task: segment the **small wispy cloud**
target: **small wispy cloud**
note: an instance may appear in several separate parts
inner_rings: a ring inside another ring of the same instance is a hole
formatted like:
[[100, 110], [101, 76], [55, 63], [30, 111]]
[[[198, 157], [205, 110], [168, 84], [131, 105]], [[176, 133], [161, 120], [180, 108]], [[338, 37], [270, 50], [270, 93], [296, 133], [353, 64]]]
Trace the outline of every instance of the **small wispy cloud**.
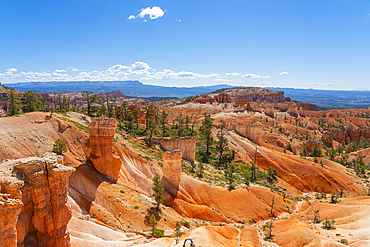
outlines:
[[60, 70], [58, 69], [54, 71], [57, 73], [66, 72], [66, 70]]
[[238, 73], [232, 72], [234, 73], [226, 73], [225, 76], [239, 76], [242, 74]]
[[152, 8], [150, 7], [145, 8], [141, 9], [139, 14], [135, 16], [136, 15], [131, 15], [126, 19], [129, 20], [130, 20], [138, 18], [144, 18], [148, 15], [151, 20], [159, 18], [163, 16], [164, 16], [164, 12], [161, 8], [157, 6], [153, 6]]
[[242, 77], [251, 79], [260, 78], [264, 79], [268, 78], [272, 78], [269, 76], [263, 76], [255, 74], [245, 74], [240, 77]]
[[288, 75], [288, 72], [283, 72], [279, 73], [280, 77], [282, 75]]
[[175, 21], [180, 22], [181, 22], [181, 19], [175, 19]]

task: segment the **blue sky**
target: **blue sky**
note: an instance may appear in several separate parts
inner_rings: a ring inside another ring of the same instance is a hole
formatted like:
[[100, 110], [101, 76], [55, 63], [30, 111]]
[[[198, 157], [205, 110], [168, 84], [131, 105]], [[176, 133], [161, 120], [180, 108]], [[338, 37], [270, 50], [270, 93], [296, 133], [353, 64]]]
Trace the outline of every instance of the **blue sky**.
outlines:
[[247, 86], [257, 86], [333, 89], [357, 89], [370, 90], [370, 0], [329, 1], [316, 0], [308, 1], [261, 0], [201, 1], [184, 0], [158, 1], [91, 0], [83, 1], [1, 0], [0, 5], [0, 82], [7, 83], [30, 81], [90, 80], [139, 80], [143, 83], [170, 86], [187, 86], [225, 84]]

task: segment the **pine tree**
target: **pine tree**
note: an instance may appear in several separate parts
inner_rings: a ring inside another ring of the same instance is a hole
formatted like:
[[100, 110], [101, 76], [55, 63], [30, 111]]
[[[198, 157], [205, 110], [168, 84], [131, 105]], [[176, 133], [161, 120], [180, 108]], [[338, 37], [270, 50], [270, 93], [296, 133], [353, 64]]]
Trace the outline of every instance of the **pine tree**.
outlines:
[[225, 149], [226, 151], [227, 145], [226, 133], [227, 134], [226, 124], [224, 120], [221, 120], [220, 130], [218, 134], [217, 133], [217, 137], [219, 140], [217, 143], [217, 149], [219, 153], [219, 159], [218, 163], [220, 167], [221, 165], [223, 156]]
[[17, 94], [16, 94], [14, 89], [11, 88], [9, 93], [8, 100], [9, 104], [9, 108], [7, 112], [8, 117], [9, 116], [12, 116], [17, 114], [20, 113], [21, 108], [19, 98]]
[[88, 91], [84, 91], [83, 90], [82, 95], [85, 99], [87, 106], [87, 114], [90, 116], [92, 116], [92, 104], [95, 102], [101, 102], [101, 98], [96, 95], [97, 94], [92, 94], [92, 93]]
[[207, 160], [210, 153], [209, 149], [212, 142], [212, 138], [211, 136], [213, 124], [213, 120], [210, 116], [209, 114], [205, 113], [204, 116], [204, 118], [200, 127], [201, 137], [201, 138], [204, 142], [206, 146], [206, 156]]
[[32, 112], [36, 111], [41, 104], [41, 103], [38, 99], [35, 93], [31, 90], [25, 92], [22, 98], [22, 105], [23, 103], [22, 111], [24, 112]]
[[57, 139], [54, 144], [53, 147], [52, 151], [58, 155], [64, 155], [62, 154], [68, 151], [66, 144], [63, 140], [59, 139]]
[[179, 238], [181, 237], [182, 233], [180, 230], [181, 230], [181, 226], [180, 226], [179, 222], [177, 222], [174, 229], [175, 231], [176, 244], [180, 243], [179, 242]]
[[153, 181], [153, 188], [152, 186], [153, 193], [152, 195], [154, 196], [156, 203], [156, 208], [155, 208], [157, 212], [160, 212], [160, 205], [161, 203], [164, 199], [163, 193], [164, 187], [160, 180], [160, 176], [158, 174], [154, 176]]
[[155, 229], [156, 223], [157, 225], [157, 220], [154, 214], [152, 214], [149, 220], [149, 222], [152, 226], [152, 235], [154, 235]]
[[160, 116], [160, 120], [162, 135], [162, 137], [166, 137], [167, 135], [167, 130], [168, 118], [168, 114], [164, 111], [166, 110], [163, 110]]

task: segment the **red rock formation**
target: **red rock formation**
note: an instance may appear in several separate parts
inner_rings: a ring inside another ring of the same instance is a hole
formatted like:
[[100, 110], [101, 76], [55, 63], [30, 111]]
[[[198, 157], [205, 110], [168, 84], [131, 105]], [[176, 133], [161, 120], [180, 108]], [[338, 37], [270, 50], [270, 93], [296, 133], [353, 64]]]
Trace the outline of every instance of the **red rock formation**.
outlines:
[[164, 149], [168, 151], [180, 150], [184, 159], [191, 161], [195, 161], [196, 143], [196, 139], [192, 137], [183, 137], [175, 139], [175, 138], [166, 137], [164, 138], [152, 138], [152, 142], [158, 144]]
[[239, 100], [243, 100], [253, 102], [273, 102], [280, 103], [288, 101], [291, 101], [290, 98], [284, 96], [284, 92], [282, 91], [277, 91], [268, 89], [264, 89], [256, 87], [245, 87], [241, 88], [236, 88], [228, 89], [227, 92], [231, 94], [231, 97], [233, 101]]
[[298, 107], [296, 106], [290, 106], [287, 111], [288, 114], [292, 116], [297, 117], [299, 115], [298, 112]]
[[[0, 230], [6, 230], [6, 241], [10, 244], [4, 246], [50, 246], [65, 247], [70, 246], [70, 242], [69, 235], [66, 231], [67, 225], [71, 217], [71, 211], [67, 203], [67, 189], [69, 176], [76, 169], [61, 165], [61, 157], [48, 153], [43, 158], [39, 157], [25, 158], [2, 163], [0, 166], [0, 171], [2, 175], [0, 184], [1, 194], [8, 194], [2, 201], [9, 202], [1, 205], [2, 213], [9, 212], [5, 215], [1, 214], [1, 219], [5, 219], [5, 229]], [[16, 232], [13, 230], [16, 222]], [[16, 215], [20, 209], [19, 216]]]
[[234, 103], [234, 107], [243, 106], [248, 104], [249, 102], [245, 100], [236, 100]]
[[0, 216], [1, 220], [0, 222], [1, 242], [1, 246], [17, 246], [17, 236], [16, 225], [19, 214], [23, 205], [22, 200], [9, 198], [10, 194], [0, 194]]
[[96, 170], [112, 179], [117, 180], [119, 173], [121, 165], [121, 161], [119, 157], [115, 154], [115, 150], [113, 147], [113, 141], [117, 123], [115, 119], [101, 118], [93, 118], [90, 125], [90, 140], [91, 154], [88, 158], [92, 163]]
[[8, 107], [8, 103], [6, 102], [0, 101], [0, 111], [2, 109], [6, 111], [7, 111]]
[[324, 133], [321, 139], [323, 142], [325, 144], [329, 146], [332, 146], [333, 144], [333, 140], [331, 136], [329, 134], [325, 133]]
[[306, 141], [302, 144], [307, 146], [307, 149], [310, 153], [314, 147], [321, 148], [321, 147], [320, 143], [319, 143], [314, 140], [311, 139]]
[[305, 110], [317, 111], [319, 110], [317, 106], [313, 104], [307, 103], [303, 103], [297, 102], [296, 104], [300, 109]]
[[215, 99], [217, 103], [228, 103], [232, 102], [230, 95], [226, 93], [221, 93], [221, 94], [214, 96], [214, 100]]
[[178, 188], [180, 183], [181, 173], [181, 164], [182, 154], [180, 150], [176, 150], [171, 152], [166, 152], [162, 154], [163, 162], [163, 177], [167, 179], [167, 181], [174, 185]]

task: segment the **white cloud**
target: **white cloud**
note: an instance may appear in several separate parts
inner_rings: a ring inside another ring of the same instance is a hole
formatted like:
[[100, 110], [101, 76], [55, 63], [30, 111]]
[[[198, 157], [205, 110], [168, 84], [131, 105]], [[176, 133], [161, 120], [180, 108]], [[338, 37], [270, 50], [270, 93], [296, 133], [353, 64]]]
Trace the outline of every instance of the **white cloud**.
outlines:
[[[35, 72], [31, 71], [27, 72], [20, 72], [15, 68], [11, 68], [0, 74], [0, 81], [5, 83], [28, 82], [69, 81], [108, 81], [131, 80], [199, 80], [217, 82], [231, 82], [232, 80], [220, 75], [216, 73], [204, 74], [198, 73], [191, 71], [174, 71], [170, 69], [163, 69], [158, 71], [150, 66], [148, 63], [141, 61], [137, 61], [129, 65], [117, 64], [102, 70], [98, 70], [82, 71], [74, 67], [70, 67], [66, 70], [57, 69], [52, 72], [47, 71], [41, 72]], [[268, 78], [270, 77], [253, 74], [227, 73], [227, 75], [240, 77], [241, 76], [248, 78]]]
[[273, 82], [262, 81], [259, 83], [264, 84], [271, 84]]
[[278, 74], [280, 75], [288, 75], [288, 72], [282, 72], [280, 73]]
[[298, 85], [303, 86], [322, 86], [335, 87], [339, 87], [340, 85], [336, 83], [320, 83], [314, 82], [310, 83], [304, 82], [306, 83], [298, 83]]
[[[127, 20], [131, 20], [137, 18], [137, 17], [141, 18], [145, 18], [148, 15], [151, 20], [156, 19], [161, 17], [164, 15], [164, 11], [159, 7], [158, 6], [154, 6], [151, 8], [149, 7], [141, 9], [139, 14], [135, 16], [136, 15], [130, 15], [127, 19]], [[148, 20], [144, 20], [145, 22]]]
[[144, 8], [146, 9], [141, 9], [141, 11], [138, 16], [138, 17], [143, 18], [147, 15], [149, 15], [149, 18], [152, 19], [156, 19], [163, 16], [164, 15], [164, 11], [159, 7], [155, 6], [151, 8], [150, 7]]
[[253, 79], [258, 78], [266, 79], [267, 78], [272, 78], [269, 76], [264, 76], [253, 74], [245, 74], [241, 76], [241, 77]]
[[229, 76], [239, 76], [242, 74], [238, 73], [227, 73], [224, 75]]
[[13, 68], [9, 68], [11, 69], [7, 69], [6, 72], [6, 73], [10, 73], [10, 74], [17, 71], [17, 69]]
[[180, 22], [181, 22], [181, 19], [175, 19], [175, 21]]

